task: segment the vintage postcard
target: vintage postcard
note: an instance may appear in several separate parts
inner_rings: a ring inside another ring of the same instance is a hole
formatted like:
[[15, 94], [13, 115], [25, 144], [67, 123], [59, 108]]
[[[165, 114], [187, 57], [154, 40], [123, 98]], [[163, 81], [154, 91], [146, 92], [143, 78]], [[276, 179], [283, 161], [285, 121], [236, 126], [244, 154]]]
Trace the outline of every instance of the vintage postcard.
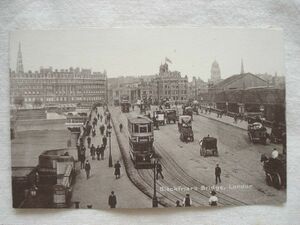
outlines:
[[102, 208], [203, 207], [239, 206], [257, 204], [283, 204], [286, 200], [286, 157], [285, 78], [282, 31], [277, 29], [213, 28], [121, 28], [115, 29], [54, 30], [42, 31], [15, 31], [10, 34], [10, 102], [13, 208]]

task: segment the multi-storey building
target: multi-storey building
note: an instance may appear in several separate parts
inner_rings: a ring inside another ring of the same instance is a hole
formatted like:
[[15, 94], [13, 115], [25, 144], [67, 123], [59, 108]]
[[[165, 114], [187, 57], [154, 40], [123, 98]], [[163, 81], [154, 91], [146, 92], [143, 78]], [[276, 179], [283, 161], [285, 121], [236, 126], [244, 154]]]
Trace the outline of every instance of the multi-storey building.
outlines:
[[52, 68], [45, 69], [41, 68], [40, 71], [33, 72], [29, 71], [26, 73], [17, 73], [13, 71], [10, 71], [10, 91], [11, 103], [15, 104], [17, 98], [23, 98], [25, 105], [32, 105], [39, 104], [48, 105], [59, 104], [57, 105], [74, 104], [84, 106], [91, 106], [93, 103], [100, 102], [104, 103], [106, 94], [106, 73], [97, 72], [93, 72], [90, 70], [76, 68], [76, 69], [71, 68], [68, 70], [52, 70]]
[[16, 71], [10, 70], [10, 101], [12, 105], [59, 105], [74, 104], [84, 106], [90, 106], [94, 103], [99, 102], [105, 102], [106, 90], [106, 71], [102, 72], [93, 72], [88, 69], [71, 68], [58, 70], [52, 70], [52, 67], [48, 68], [42, 68], [38, 71], [32, 72], [33, 71], [24, 72], [22, 61], [21, 47], [19, 44], [19, 48]]
[[159, 75], [152, 81], [157, 84], [157, 100], [168, 99], [172, 101], [183, 102], [187, 101], [188, 99], [188, 77], [186, 76], [182, 77], [179, 71], [169, 71], [167, 63], [160, 65], [160, 68]]

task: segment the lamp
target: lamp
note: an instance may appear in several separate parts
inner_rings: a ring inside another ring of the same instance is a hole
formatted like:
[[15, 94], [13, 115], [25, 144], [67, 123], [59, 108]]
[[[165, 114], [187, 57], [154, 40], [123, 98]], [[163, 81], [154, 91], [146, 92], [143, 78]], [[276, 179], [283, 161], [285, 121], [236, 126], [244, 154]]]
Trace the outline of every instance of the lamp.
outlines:
[[111, 134], [112, 130], [111, 132], [112, 127], [110, 123], [110, 121], [107, 127], [107, 131], [109, 139], [109, 167], [113, 167], [112, 161], [111, 148]]
[[152, 202], [152, 207], [154, 208], [158, 207], [158, 200], [156, 194], [156, 173], [157, 159], [153, 157], [151, 159], [151, 165], [153, 168], [153, 173], [155, 174], [153, 174], [154, 190]]

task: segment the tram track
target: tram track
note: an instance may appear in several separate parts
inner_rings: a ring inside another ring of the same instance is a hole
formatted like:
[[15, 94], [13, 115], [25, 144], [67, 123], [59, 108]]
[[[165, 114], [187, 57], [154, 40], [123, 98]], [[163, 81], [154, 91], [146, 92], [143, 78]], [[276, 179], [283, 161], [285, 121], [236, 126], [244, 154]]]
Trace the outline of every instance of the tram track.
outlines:
[[[180, 186], [184, 188], [197, 187], [202, 186], [207, 187], [205, 184], [186, 173], [183, 169], [171, 156], [159, 143], [154, 142], [154, 146], [156, 151], [161, 156], [161, 163], [164, 169], [164, 173], [165, 179], [159, 179], [156, 184], [161, 187], [173, 187]], [[160, 188], [158, 186], [157, 192], [159, 196], [163, 197], [163, 198], [159, 198], [159, 204], [166, 206], [175, 205], [176, 200], [182, 200], [186, 195], [182, 192], [174, 190], [170, 192], [164, 193], [167, 191], [160, 191]], [[208, 205], [208, 199], [210, 195], [209, 191], [198, 190], [196, 189], [192, 189], [187, 193], [190, 193], [193, 199], [193, 206], [201, 206]], [[146, 169], [137, 169], [137, 174], [139, 178], [149, 190], [151, 191], [147, 190], [149, 197], [149, 192], [153, 192], [153, 184], [152, 186], [153, 177], [152, 170]], [[220, 205], [229, 206], [246, 205], [248, 204], [235, 198], [225, 194], [217, 191]], [[128, 115], [118, 113], [118, 116], [114, 119], [118, 119], [118, 122], [121, 122], [119, 117], [124, 115], [127, 119]], [[124, 128], [123, 134], [128, 138], [128, 131]], [[162, 202], [164, 197], [166, 199], [164, 203]], [[144, 192], [146, 190], [141, 190]]]
[[[164, 169], [167, 170], [173, 169], [172, 173], [174, 174], [174, 178], [176, 178], [179, 182], [188, 187], [205, 187], [207, 188], [208, 186], [200, 181], [191, 176], [183, 170], [183, 169], [170, 155], [160, 144], [156, 142], [154, 145], [155, 146], [155, 150], [161, 154]], [[226, 206], [231, 206], [248, 205], [248, 204], [236, 198], [230, 196], [219, 191], [217, 191], [216, 190], [219, 201], [220, 204]], [[196, 189], [190, 191], [192, 192], [203, 196], [207, 199], [211, 196], [210, 195], [209, 191], [200, 191]], [[164, 159], [168, 159], [169, 160], [164, 160]]]

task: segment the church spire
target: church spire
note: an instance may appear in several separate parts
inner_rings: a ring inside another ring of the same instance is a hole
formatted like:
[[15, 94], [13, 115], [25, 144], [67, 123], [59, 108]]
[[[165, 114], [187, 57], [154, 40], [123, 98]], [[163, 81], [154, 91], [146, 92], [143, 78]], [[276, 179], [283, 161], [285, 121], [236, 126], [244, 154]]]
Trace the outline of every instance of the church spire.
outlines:
[[243, 59], [241, 59], [241, 74], [244, 74], [244, 68]]
[[21, 44], [19, 41], [19, 46], [17, 58], [16, 73], [24, 73], [24, 70], [22, 60]]

